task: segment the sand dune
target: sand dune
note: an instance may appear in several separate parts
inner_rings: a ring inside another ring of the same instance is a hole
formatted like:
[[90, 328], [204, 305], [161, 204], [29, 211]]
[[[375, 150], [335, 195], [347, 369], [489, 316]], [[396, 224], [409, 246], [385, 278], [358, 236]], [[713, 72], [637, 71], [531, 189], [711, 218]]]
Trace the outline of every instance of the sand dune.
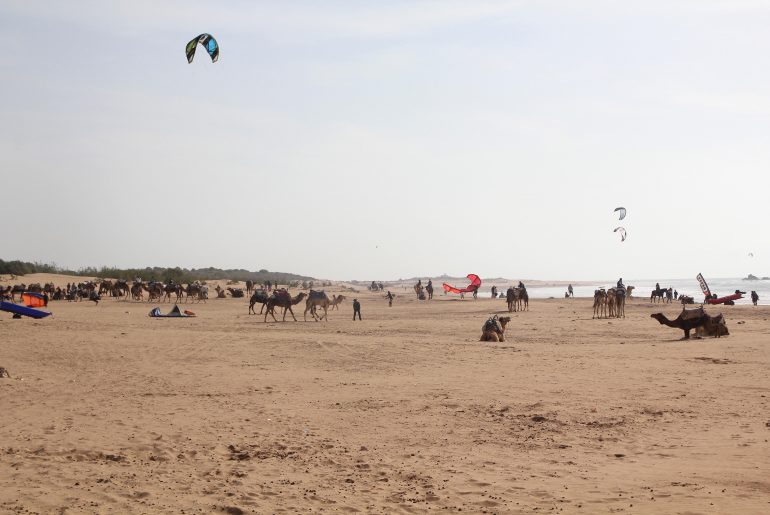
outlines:
[[[53, 317], [38, 321], [0, 315], [1, 363], [13, 376], [0, 382], [0, 512], [81, 513], [262, 513], [308, 511], [379, 513], [445, 511], [504, 513], [767, 513], [770, 509], [769, 308], [725, 307], [731, 337], [680, 342], [681, 332], [660, 325], [648, 316], [656, 309], [641, 299], [628, 304], [626, 320], [592, 320], [589, 300], [533, 300], [529, 312], [514, 313], [506, 343], [486, 344], [477, 342], [484, 319], [504, 308], [504, 301], [438, 298], [426, 304], [401, 293], [391, 309], [381, 294], [361, 293], [364, 321], [353, 323], [350, 298], [324, 323], [300, 322], [264, 323], [261, 316], [248, 316], [246, 299], [217, 300], [186, 306], [200, 315], [194, 319], [148, 319], [151, 304], [106, 300], [99, 304], [52, 302]], [[678, 307], [661, 308], [673, 318]]]

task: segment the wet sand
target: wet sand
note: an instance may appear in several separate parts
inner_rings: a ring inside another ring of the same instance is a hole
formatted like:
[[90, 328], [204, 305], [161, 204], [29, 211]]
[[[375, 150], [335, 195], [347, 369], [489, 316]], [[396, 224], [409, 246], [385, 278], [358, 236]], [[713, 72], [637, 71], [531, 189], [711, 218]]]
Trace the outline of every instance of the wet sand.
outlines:
[[732, 335], [718, 339], [679, 341], [683, 333], [660, 325], [648, 315], [661, 310], [674, 319], [679, 305], [653, 306], [643, 298], [628, 303], [626, 320], [593, 320], [589, 299], [532, 300], [529, 312], [513, 313], [505, 343], [479, 343], [480, 328], [488, 315], [505, 311], [504, 300], [456, 300], [441, 296], [424, 303], [400, 292], [392, 309], [382, 295], [359, 291], [364, 321], [352, 322], [351, 293], [327, 323], [302, 322], [302, 307], [295, 310], [300, 322], [263, 323], [263, 317], [247, 315], [247, 299], [214, 299], [185, 307], [199, 314], [195, 319], [151, 319], [146, 316], [153, 304], [106, 299], [99, 304], [52, 302], [52, 318], [15, 320], [0, 312], [0, 363], [13, 377], [0, 380], [0, 513], [254, 513], [307, 512], [418, 513], [436, 511], [483, 513], [768, 513], [770, 509], [770, 307], [721, 307]]

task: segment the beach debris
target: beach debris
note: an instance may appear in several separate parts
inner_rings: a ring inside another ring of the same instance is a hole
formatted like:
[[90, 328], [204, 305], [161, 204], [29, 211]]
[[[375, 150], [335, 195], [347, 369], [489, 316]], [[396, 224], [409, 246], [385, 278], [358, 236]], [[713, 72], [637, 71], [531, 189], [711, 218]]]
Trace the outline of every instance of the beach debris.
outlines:
[[618, 207], [613, 211], [615, 212], [619, 212], [619, 220], [623, 220], [626, 216], [626, 209], [623, 207]]
[[623, 227], [616, 227], [613, 232], [618, 233], [620, 234], [621, 238], [621, 242], [625, 241], [627, 234], [626, 229]]
[[3, 377], [10, 378], [12, 377], [10, 375], [6, 368], [2, 367], [0, 367], [0, 378], [5, 378]]
[[210, 56], [212, 63], [217, 62], [219, 55], [219, 47], [215, 38], [207, 33], [203, 33], [189, 41], [186, 46], [186, 54], [188, 63], [192, 63], [194, 58], [196, 49], [198, 44], [204, 47]]

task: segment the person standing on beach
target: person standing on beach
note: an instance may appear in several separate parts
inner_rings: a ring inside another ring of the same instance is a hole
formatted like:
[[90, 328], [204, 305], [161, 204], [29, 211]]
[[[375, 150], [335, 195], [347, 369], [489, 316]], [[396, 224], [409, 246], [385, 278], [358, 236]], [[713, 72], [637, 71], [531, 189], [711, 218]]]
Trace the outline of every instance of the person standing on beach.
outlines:
[[361, 306], [358, 300], [354, 298], [353, 303], [353, 308], [354, 310], [353, 319], [355, 322], [356, 316], [357, 313], [359, 321], [362, 320], [361, 315]]
[[[388, 290], [386, 297], [388, 299], [389, 303], [389, 307], [392, 307], [392, 303], [393, 301], [394, 295]], [[355, 318], [355, 310], [354, 312], [354, 320]], [[360, 317], [360, 312], [359, 315]]]
[[752, 291], [751, 294], [751, 299], [754, 306], [758, 306], [757, 305], [759, 298], [758, 293], [757, 295], [756, 291]]
[[570, 283], [568, 286], [568, 293], [570, 297], [574, 297], [573, 287]]

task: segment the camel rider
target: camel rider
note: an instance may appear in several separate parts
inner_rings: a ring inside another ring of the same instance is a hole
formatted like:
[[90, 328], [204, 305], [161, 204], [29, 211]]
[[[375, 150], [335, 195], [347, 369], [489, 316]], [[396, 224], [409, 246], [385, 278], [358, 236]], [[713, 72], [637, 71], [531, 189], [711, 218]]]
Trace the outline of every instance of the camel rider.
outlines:
[[625, 289], [625, 286], [624, 286], [622, 277], [618, 280], [617, 284], [617, 288], [621, 289]]
[[417, 288], [421, 288], [422, 286], [421, 279], [419, 279], [417, 284]]
[[522, 281], [519, 281], [518, 286], [518, 288], [524, 289], [525, 290], [526, 288]]
[[656, 286], [655, 287], [656, 291], [660, 291], [660, 287], [659, 283], [656, 282]]

